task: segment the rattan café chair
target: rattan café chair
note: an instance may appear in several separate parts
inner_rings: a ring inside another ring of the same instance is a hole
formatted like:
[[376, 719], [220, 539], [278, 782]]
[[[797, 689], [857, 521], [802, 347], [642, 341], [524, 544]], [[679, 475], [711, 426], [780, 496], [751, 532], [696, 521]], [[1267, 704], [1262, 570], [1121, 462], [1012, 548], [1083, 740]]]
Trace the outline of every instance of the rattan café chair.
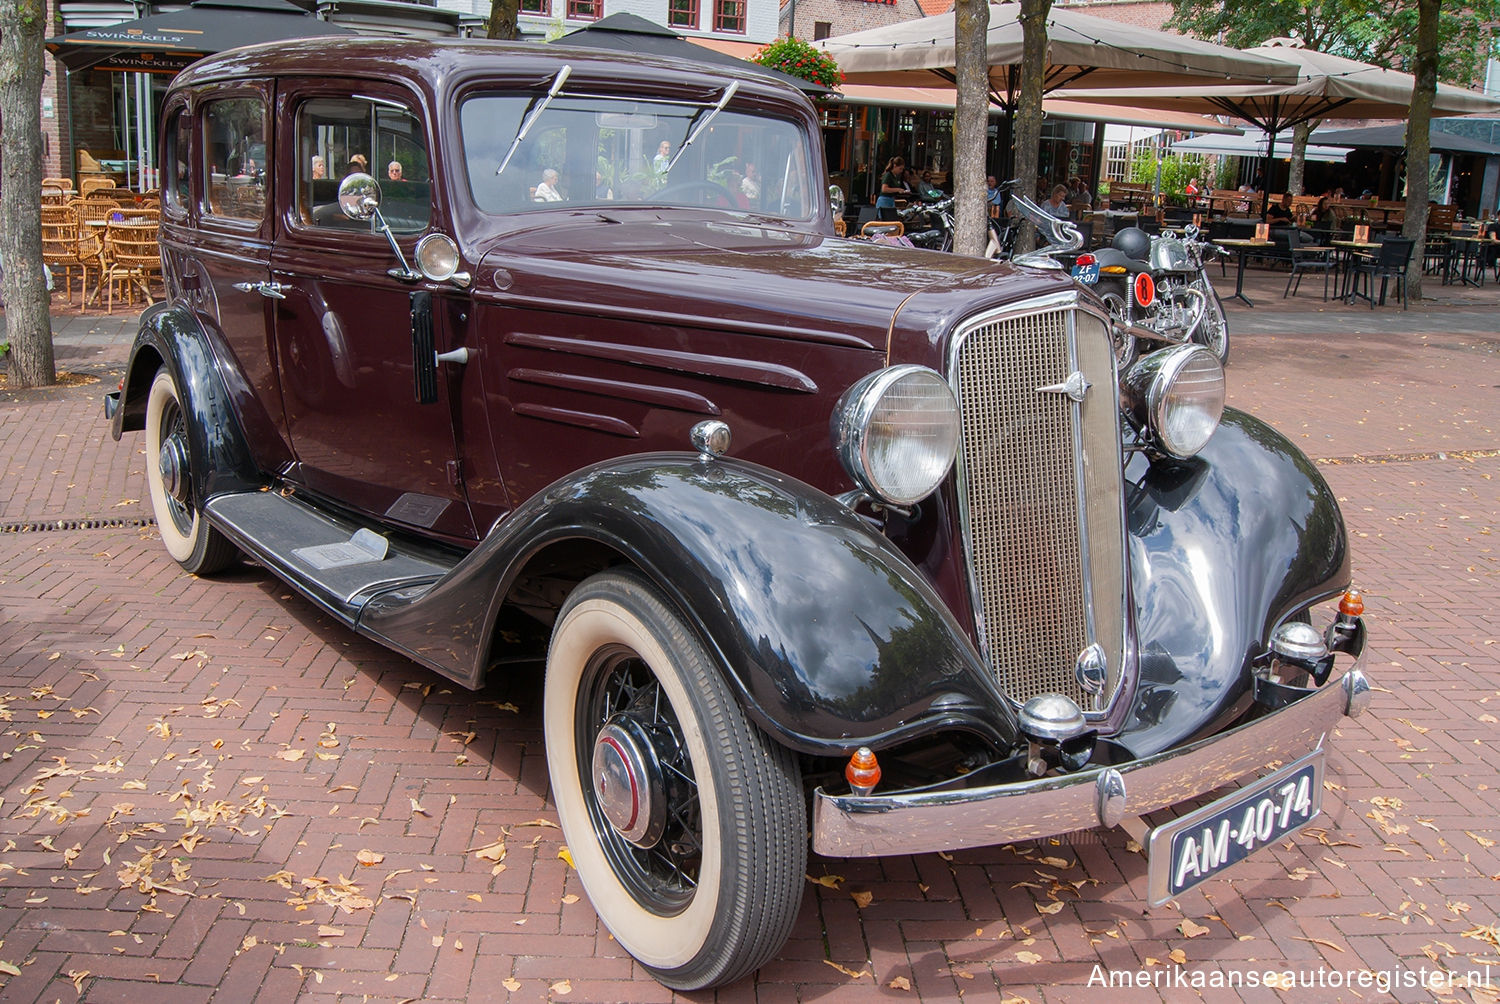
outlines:
[[105, 252], [108, 263], [104, 278], [106, 290], [106, 313], [112, 313], [115, 288], [119, 285], [127, 301], [133, 303], [135, 290], [141, 290], [146, 303], [152, 302], [152, 281], [161, 282], [162, 270], [158, 242], [158, 225], [153, 222], [112, 222], [107, 225], [105, 240]]

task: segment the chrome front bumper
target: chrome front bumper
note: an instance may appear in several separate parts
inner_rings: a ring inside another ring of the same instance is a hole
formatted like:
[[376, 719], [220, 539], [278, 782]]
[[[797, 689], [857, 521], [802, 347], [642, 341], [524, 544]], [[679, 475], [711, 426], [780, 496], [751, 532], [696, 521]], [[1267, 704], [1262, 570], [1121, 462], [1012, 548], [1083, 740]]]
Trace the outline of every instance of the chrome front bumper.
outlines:
[[1139, 816], [1202, 795], [1275, 762], [1292, 762], [1322, 745], [1329, 730], [1345, 715], [1356, 716], [1369, 701], [1370, 684], [1357, 664], [1337, 680], [1279, 710], [1230, 731], [1124, 765], [983, 788], [906, 794], [832, 795], [820, 789], [814, 795], [813, 848], [823, 856], [881, 856], [1012, 843], [1116, 824], [1127, 815]]

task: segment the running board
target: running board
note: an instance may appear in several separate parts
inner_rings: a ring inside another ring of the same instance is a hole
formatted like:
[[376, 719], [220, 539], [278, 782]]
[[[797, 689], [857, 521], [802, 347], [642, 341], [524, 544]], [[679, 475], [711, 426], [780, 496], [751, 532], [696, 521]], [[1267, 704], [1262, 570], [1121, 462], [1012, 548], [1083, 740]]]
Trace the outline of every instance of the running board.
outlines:
[[223, 494], [210, 499], [203, 507], [209, 521], [239, 547], [347, 625], [354, 627], [362, 607], [374, 595], [397, 589], [410, 590], [413, 599], [453, 567], [429, 556], [405, 552], [386, 538], [357, 522], [325, 512], [295, 496], [284, 496], [271, 490]]

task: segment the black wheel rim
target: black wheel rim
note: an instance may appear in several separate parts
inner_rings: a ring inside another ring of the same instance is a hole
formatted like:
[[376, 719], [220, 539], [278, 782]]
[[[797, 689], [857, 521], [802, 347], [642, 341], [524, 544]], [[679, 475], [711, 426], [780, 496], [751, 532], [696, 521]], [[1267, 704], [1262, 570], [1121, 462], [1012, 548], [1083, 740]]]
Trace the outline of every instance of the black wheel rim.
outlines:
[[[687, 908], [695, 892], [703, 857], [701, 816], [696, 779], [677, 718], [653, 671], [634, 652], [618, 649], [597, 654], [584, 677], [577, 714], [577, 770], [593, 829], [618, 880], [641, 906], [661, 916], [674, 916]], [[610, 718], [625, 714], [645, 728], [657, 752], [664, 776], [667, 802], [666, 827], [661, 839], [651, 848], [640, 848], [625, 840], [609, 823], [589, 781], [595, 737]]]
[[[179, 403], [174, 399], [164, 404], [160, 418], [159, 441], [156, 445], [159, 458], [161, 446], [174, 438], [179, 438], [185, 442], [187, 433], [184, 415]], [[176, 498], [163, 486], [161, 493], [169, 516], [174, 526], [181, 535], [188, 536], [192, 533], [193, 525], [192, 514], [187, 505]], [[186, 494], [191, 495], [191, 485], [189, 480]], [[183, 477], [190, 478], [190, 472], [184, 470]], [[155, 457], [150, 462], [159, 462]]]

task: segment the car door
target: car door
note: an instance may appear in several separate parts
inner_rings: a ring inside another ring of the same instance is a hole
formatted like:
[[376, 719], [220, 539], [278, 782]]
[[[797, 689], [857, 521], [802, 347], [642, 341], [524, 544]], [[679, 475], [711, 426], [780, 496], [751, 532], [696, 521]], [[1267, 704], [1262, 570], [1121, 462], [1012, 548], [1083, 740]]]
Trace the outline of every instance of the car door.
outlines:
[[445, 350], [462, 310], [453, 287], [391, 274], [400, 265], [387, 237], [368, 222], [349, 219], [340, 210], [336, 199], [341, 180], [352, 172], [375, 174], [382, 188], [383, 214], [409, 263], [417, 241], [435, 221], [431, 165], [424, 123], [407, 93], [367, 82], [341, 87], [337, 82], [283, 80], [278, 91], [278, 176], [284, 180], [271, 272], [278, 296], [275, 342], [288, 429], [297, 461], [296, 478], [309, 489], [382, 520], [462, 541], [476, 536], [466, 500], [454, 419], [462, 363], [441, 367], [433, 390], [429, 366], [426, 393], [418, 393], [413, 334], [420, 329], [431, 353]]
[[[271, 180], [263, 162], [271, 104], [270, 84], [249, 82], [207, 87], [197, 92], [192, 109], [184, 101], [171, 109], [167, 139], [171, 177], [165, 187], [161, 236], [165, 272], [175, 294], [187, 302], [212, 338], [216, 351], [231, 357], [223, 370], [240, 376], [232, 389], [239, 399], [236, 407], [261, 469], [279, 472], [290, 462], [271, 337], [274, 324], [274, 301], [265, 295], [270, 276], [271, 238]], [[256, 152], [263, 159], [252, 164]]]

